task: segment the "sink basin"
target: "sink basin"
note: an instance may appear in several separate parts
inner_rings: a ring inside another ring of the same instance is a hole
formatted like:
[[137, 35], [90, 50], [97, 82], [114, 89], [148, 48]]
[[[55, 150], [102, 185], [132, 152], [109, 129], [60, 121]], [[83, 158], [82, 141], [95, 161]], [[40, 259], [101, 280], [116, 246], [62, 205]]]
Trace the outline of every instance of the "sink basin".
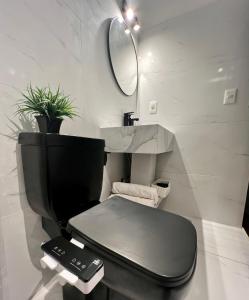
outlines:
[[101, 128], [101, 138], [105, 139], [106, 145], [105, 150], [106, 152], [121, 153], [153, 154], [158, 154], [172, 151], [173, 143], [173, 135], [170, 131], [163, 127], [157, 124], [153, 124], [151, 125], [125, 126], [119, 127], [113, 127]]

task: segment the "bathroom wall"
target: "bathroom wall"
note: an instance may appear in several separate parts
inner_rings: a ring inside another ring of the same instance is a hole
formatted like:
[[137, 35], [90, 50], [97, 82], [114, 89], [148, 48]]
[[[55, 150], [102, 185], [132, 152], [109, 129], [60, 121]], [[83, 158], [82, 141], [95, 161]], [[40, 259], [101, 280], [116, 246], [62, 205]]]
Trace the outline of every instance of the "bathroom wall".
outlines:
[[[27, 204], [23, 187], [20, 154], [17, 145], [17, 136], [20, 131], [28, 131], [33, 130], [35, 125], [28, 120], [18, 118], [14, 113], [16, 109], [15, 104], [21, 97], [20, 92], [24, 90], [29, 82], [35, 85], [49, 85], [54, 88], [60, 84], [66, 94], [70, 94], [78, 111], [80, 117], [74, 120], [64, 120], [60, 133], [84, 136], [99, 137], [99, 126], [120, 125], [124, 111], [135, 109], [135, 97], [125, 97], [119, 90], [112, 76], [108, 58], [106, 44], [109, 19], [120, 14], [116, 1], [108, 0], [103, 1], [91, 0], [87, 1], [75, 0], [12, 0], [6, 1], [0, 0], [0, 64], [1, 68], [0, 77], [0, 176], [0, 300], [28, 299], [41, 287], [49, 281], [49, 274], [40, 271], [39, 262], [42, 253], [39, 249], [41, 241], [48, 239], [41, 229], [40, 218], [31, 211]], [[122, 170], [122, 164], [119, 157], [113, 155], [109, 160], [105, 173], [103, 197], [109, 192], [111, 180], [119, 179]], [[53, 299], [61, 299], [60, 289], [56, 288], [46, 296], [46, 300]]]
[[[171, 19], [167, 11], [167, 20], [148, 28], [142, 33], [139, 43], [140, 81], [139, 95], [141, 123], [160, 123], [175, 134], [175, 147], [172, 153], [159, 155], [156, 172], [157, 176], [169, 179], [172, 185], [171, 193], [168, 199], [162, 203], [162, 208], [187, 216], [198, 217], [230, 225], [241, 226], [249, 175], [249, 120], [248, 116], [249, 92], [249, 0], [225, 0], [223, 1], [207, 1], [206, 5], [193, 7], [185, 13], [175, 13], [175, 17]], [[223, 105], [223, 97], [225, 89], [238, 88], [238, 96], [236, 104], [228, 105]], [[148, 108], [151, 100], [158, 100], [158, 115], [150, 115]]]

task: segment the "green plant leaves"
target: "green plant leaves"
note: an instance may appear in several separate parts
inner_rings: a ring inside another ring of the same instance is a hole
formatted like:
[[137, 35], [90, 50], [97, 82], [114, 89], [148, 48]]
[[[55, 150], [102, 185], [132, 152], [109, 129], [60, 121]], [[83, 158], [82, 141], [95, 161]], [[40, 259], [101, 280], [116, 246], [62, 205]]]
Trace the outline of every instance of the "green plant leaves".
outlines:
[[75, 108], [72, 103], [69, 97], [64, 95], [59, 86], [54, 94], [50, 87], [46, 87], [42, 88], [37, 87], [33, 88], [30, 84], [27, 88], [25, 93], [22, 93], [23, 99], [19, 101], [17, 105], [18, 105], [17, 114], [38, 115], [42, 115], [46, 116], [50, 119], [60, 118], [67, 117], [72, 118], [76, 116]]

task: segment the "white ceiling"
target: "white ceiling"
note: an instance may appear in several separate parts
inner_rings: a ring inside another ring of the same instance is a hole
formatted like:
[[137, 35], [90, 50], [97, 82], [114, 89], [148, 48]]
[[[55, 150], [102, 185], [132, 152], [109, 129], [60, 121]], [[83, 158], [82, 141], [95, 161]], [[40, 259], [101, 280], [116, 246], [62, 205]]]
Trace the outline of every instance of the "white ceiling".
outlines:
[[126, 2], [128, 2], [136, 8], [139, 19], [144, 30], [149, 29], [154, 26], [173, 18], [177, 17], [195, 10], [207, 5], [212, 2], [216, 2], [218, 0], [131, 0]]

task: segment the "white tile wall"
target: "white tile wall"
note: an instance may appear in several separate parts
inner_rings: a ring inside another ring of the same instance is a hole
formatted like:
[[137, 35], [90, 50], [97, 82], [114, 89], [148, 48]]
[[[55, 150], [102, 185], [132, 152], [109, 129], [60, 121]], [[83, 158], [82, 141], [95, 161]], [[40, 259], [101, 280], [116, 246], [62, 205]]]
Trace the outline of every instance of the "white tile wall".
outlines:
[[[140, 39], [139, 47], [140, 65], [140, 84], [139, 95], [141, 123], [159, 123], [172, 131], [175, 135], [176, 140], [174, 152], [160, 155], [157, 166], [157, 177], [163, 177], [172, 180], [172, 191], [167, 201], [161, 207], [178, 213], [202, 218], [232, 225], [241, 226], [247, 186], [249, 175], [249, 119], [248, 115], [249, 93], [249, 42], [248, 38], [249, 22], [249, 2], [245, 0], [210, 1], [207, 5], [185, 13], [144, 31]], [[223, 105], [224, 90], [229, 88], [239, 88], [237, 103], [233, 105]], [[150, 100], [158, 101], [158, 115], [150, 115], [148, 109]]]
[[[117, 126], [121, 125], [123, 111], [135, 110], [135, 96], [127, 98], [119, 90], [112, 76], [107, 53], [107, 35], [109, 19], [121, 13], [116, 1], [46, 0], [39, 1], [27, 0], [12, 0], [6, 1], [0, 0], [0, 99], [0, 232], [0, 300], [27, 300], [42, 285], [47, 283], [49, 275], [41, 272], [38, 261], [41, 255], [39, 250], [41, 241], [48, 237], [42, 232], [39, 218], [31, 212], [26, 202], [22, 181], [21, 172], [18, 177], [17, 161], [20, 170], [20, 162], [18, 150], [16, 154], [16, 139], [19, 131], [30, 131], [32, 127], [29, 122], [17, 118], [14, 114], [16, 109], [15, 104], [21, 96], [19, 92], [24, 90], [29, 82], [35, 85], [50, 85], [54, 88], [60, 83], [66, 93], [71, 95], [80, 117], [74, 120], [64, 120], [61, 133], [84, 136], [99, 137], [99, 126]], [[105, 172], [104, 189], [104, 196], [109, 193], [111, 180], [119, 180], [122, 172], [120, 159], [115, 156], [111, 167], [110, 160]], [[51, 295], [47, 295], [45, 299], [61, 299], [60, 292], [55, 289]]]

